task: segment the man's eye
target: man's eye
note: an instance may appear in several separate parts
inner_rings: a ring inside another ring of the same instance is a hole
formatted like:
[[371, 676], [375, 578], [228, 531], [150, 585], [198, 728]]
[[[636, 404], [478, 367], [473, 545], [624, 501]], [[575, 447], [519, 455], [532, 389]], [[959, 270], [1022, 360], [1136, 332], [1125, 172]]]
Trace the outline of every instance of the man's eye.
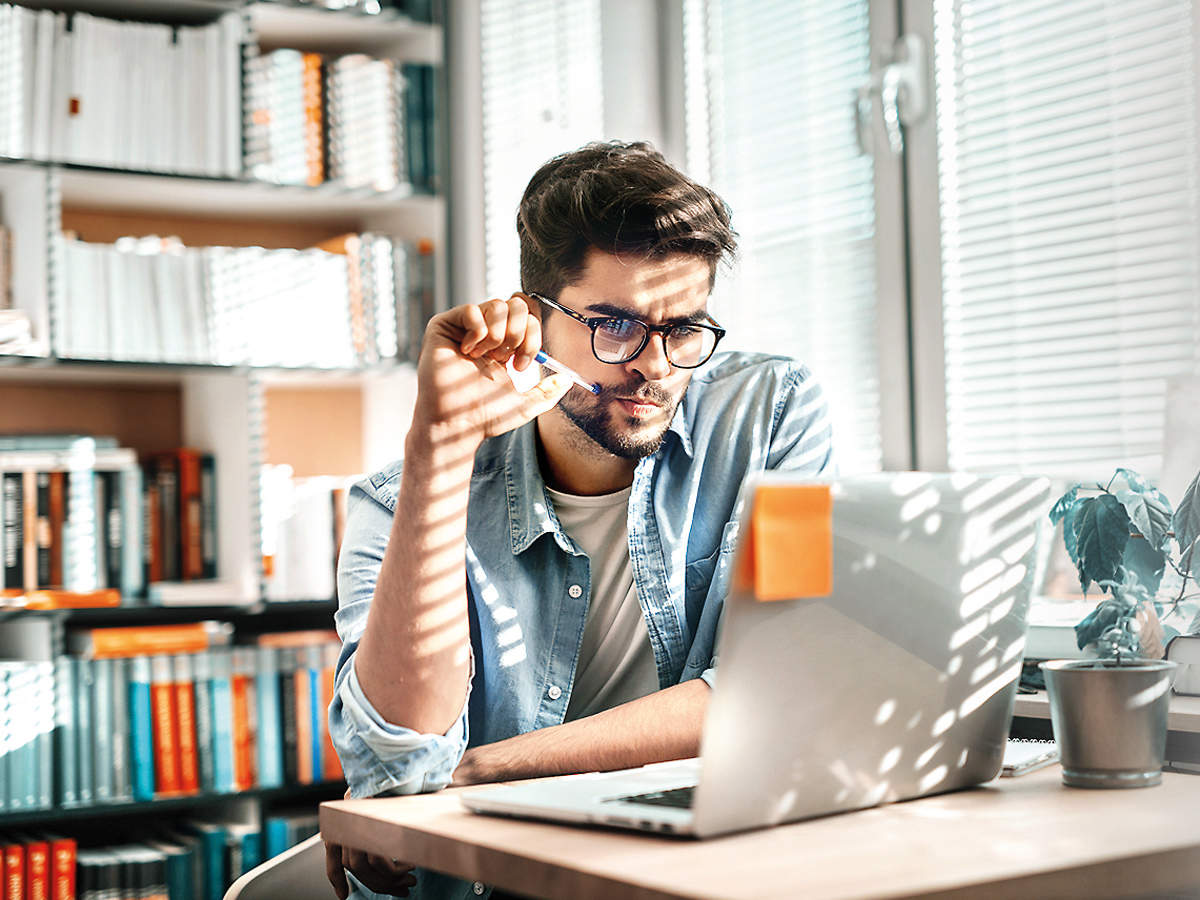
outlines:
[[598, 327], [598, 331], [607, 337], [619, 340], [627, 340], [635, 336], [639, 329], [639, 323], [632, 320], [619, 318], [605, 319]]
[[685, 340], [692, 339], [699, 336], [703, 333], [704, 329], [698, 326], [684, 325], [674, 327], [671, 331], [670, 335], [673, 339], [680, 340]]

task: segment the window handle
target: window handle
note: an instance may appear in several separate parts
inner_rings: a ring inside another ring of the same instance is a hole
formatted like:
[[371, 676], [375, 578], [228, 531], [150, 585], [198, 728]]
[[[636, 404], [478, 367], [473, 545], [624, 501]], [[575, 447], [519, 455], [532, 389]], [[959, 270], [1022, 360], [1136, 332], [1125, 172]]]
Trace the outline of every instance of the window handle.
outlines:
[[921, 120], [927, 114], [929, 102], [928, 67], [924, 42], [919, 35], [907, 34], [897, 39], [880, 68], [871, 77], [870, 81], [857, 89], [854, 106], [856, 139], [861, 153], [874, 155], [874, 140], [872, 122], [876, 97], [878, 99], [888, 150], [894, 156], [900, 156], [904, 150], [904, 126], [909, 126]]

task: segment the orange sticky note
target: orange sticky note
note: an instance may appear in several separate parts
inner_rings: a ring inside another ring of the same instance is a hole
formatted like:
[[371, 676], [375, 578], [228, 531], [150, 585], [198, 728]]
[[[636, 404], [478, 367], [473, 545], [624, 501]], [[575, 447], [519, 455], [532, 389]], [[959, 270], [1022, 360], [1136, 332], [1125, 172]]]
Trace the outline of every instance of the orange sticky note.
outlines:
[[808, 485], [765, 484], [757, 487], [750, 518], [750, 533], [747, 537], [736, 581], [739, 589], [752, 591], [756, 599], [765, 601], [824, 596], [832, 594], [833, 568], [832, 513], [833, 501], [830, 485], [821, 484]]

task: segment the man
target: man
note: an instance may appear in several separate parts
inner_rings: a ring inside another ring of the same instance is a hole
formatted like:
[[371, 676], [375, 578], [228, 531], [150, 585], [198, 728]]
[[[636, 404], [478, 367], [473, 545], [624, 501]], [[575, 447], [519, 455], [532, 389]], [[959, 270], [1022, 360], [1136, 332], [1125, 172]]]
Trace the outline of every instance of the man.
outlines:
[[[718, 264], [736, 249], [727, 207], [712, 191], [689, 180], [646, 144], [593, 144], [549, 161], [531, 179], [518, 210], [523, 295], [450, 309], [430, 320], [417, 366], [418, 392], [404, 459], [354, 487], [339, 571], [338, 628], [344, 643], [329, 724], [354, 797], [432, 791], [448, 785], [627, 767], [697, 755], [716, 660], [714, 653], [743, 483], [753, 472], [781, 467], [819, 474], [831, 466], [830, 432], [821, 391], [805, 368], [784, 358], [728, 353], [708, 362], [724, 332], [706, 311]], [[343, 864], [373, 891], [429, 897], [473, 897], [471, 884], [330, 846], [326, 869], [341, 898], [348, 892]], [[513, 386], [504, 365], [526, 372], [541, 348], [600, 387], [596, 395], [550, 373], [524, 393]]]

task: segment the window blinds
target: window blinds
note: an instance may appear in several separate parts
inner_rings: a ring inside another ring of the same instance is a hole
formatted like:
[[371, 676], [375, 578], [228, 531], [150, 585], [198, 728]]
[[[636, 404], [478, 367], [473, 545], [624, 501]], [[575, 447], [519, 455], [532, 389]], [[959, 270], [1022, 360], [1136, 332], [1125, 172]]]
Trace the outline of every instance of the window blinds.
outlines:
[[711, 310], [730, 333], [721, 348], [757, 350], [797, 357], [812, 368], [827, 392], [838, 460], [842, 471], [877, 470], [881, 465], [880, 392], [877, 359], [873, 173], [871, 159], [858, 153], [851, 110], [852, 90], [869, 79], [868, 3], [862, 0], [686, 0], [684, 21], [687, 158], [689, 174], [712, 185], [732, 207], [734, 226], [740, 237], [740, 262], [735, 272], [719, 274]]
[[527, 182], [540, 165], [552, 157], [603, 137], [600, 0], [482, 0], [481, 23], [486, 288], [489, 297], [505, 297], [519, 289], [519, 247], [515, 227], [517, 208]]
[[1185, 0], [934, 0], [948, 454], [951, 468], [981, 470], [1020, 468], [1069, 477], [1106, 478], [1117, 464], [1154, 476], [1161, 470], [1167, 378], [1200, 370], [1200, 295], [1197, 282], [1197, 109], [1193, 9]]

